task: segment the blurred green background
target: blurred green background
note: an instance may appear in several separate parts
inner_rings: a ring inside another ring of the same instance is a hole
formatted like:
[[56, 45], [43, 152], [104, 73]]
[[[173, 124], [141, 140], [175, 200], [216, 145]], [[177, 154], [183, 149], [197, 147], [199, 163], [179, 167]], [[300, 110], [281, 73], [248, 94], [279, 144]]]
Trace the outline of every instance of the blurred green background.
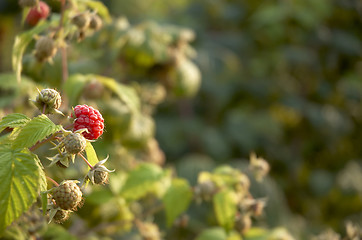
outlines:
[[[126, 17], [132, 25], [147, 20], [153, 20], [160, 23], [180, 25], [195, 30], [196, 40], [192, 43], [198, 53], [195, 60], [202, 73], [202, 85], [197, 97], [190, 99], [169, 101], [160, 105], [155, 114], [156, 124], [156, 137], [166, 155], [168, 165], [175, 165], [180, 176], [189, 177], [191, 169], [198, 168], [203, 169], [224, 163], [240, 167], [252, 150], [269, 161], [275, 191], [283, 191], [285, 196], [269, 206], [268, 224], [279, 226], [278, 213], [272, 206], [284, 205], [279, 209], [290, 209], [294, 220], [283, 224], [296, 224], [312, 231], [329, 226], [341, 232], [347, 219], [362, 224], [362, 71], [362, 0], [271, 0], [265, 1], [243, 0], [132, 0], [103, 0], [113, 16]], [[21, 13], [15, 0], [1, 0], [0, 5], [0, 71], [11, 71], [11, 48], [14, 37], [18, 32]], [[56, 3], [52, 3], [55, 11]]]

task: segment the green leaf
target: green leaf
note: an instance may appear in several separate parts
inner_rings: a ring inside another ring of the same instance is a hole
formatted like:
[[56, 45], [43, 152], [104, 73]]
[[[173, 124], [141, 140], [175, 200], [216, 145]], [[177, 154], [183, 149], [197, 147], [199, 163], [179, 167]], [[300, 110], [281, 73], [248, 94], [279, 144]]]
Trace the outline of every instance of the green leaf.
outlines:
[[241, 240], [243, 239], [238, 232], [234, 231], [230, 232], [230, 233], [227, 238], [227, 240]]
[[226, 189], [223, 190], [214, 195], [213, 200], [214, 209], [217, 221], [218, 221], [219, 225], [223, 227], [226, 231], [228, 231], [232, 229], [234, 225], [236, 210], [237, 210], [236, 203], [236, 198], [235, 193]]
[[132, 112], [139, 112], [140, 108], [140, 100], [136, 92], [133, 88], [117, 82], [114, 79], [96, 75], [92, 75], [94, 77], [101, 82], [108, 88], [112, 91], [129, 107]]
[[86, 83], [90, 81], [89, 77], [87, 75], [77, 74], [73, 74], [75, 75], [71, 75], [67, 80], [65, 84], [64, 89], [69, 99], [70, 105], [74, 106], [77, 103], [81, 93]]
[[15, 140], [14, 139], [13, 146], [15, 148], [19, 148], [30, 147], [35, 144], [35, 143], [56, 132], [62, 129], [60, 125], [55, 125], [46, 115], [42, 114], [34, 118], [27, 123], [21, 130], [19, 134]]
[[42, 21], [35, 27], [30, 30], [23, 33], [15, 37], [12, 54], [12, 65], [13, 69], [16, 74], [17, 80], [19, 82], [21, 81], [22, 61], [23, 55], [29, 43], [32, 41], [33, 37], [46, 29], [53, 23], [49, 22], [44, 22]]
[[0, 108], [2, 108], [10, 105], [11, 106], [17, 102], [18, 101], [22, 101], [23, 98], [27, 96], [31, 96], [37, 92], [36, 84], [29, 78], [22, 76], [22, 81], [20, 86], [16, 80], [16, 75], [13, 73], [1, 73], [0, 76], [0, 87], [1, 93], [0, 104]]
[[183, 212], [187, 209], [191, 201], [192, 197], [192, 191], [188, 182], [184, 179], [176, 178], [178, 179], [173, 179], [172, 183], [170, 187], [166, 192], [163, 198], [163, 202], [165, 206], [166, 217], [168, 226], [171, 226], [176, 218]]
[[227, 239], [227, 235], [224, 229], [223, 229], [219, 227], [213, 227], [215, 228], [210, 228], [203, 231], [196, 239], [197, 240], [225, 240]]
[[93, 166], [99, 162], [97, 161], [99, 161], [95, 151], [91, 143], [87, 141], [86, 147], [85, 149], [87, 157], [87, 159], [92, 166]]
[[2, 144], [0, 147], [0, 157], [1, 161], [0, 176], [1, 181], [0, 196], [0, 232], [1, 232], [31, 206], [35, 202], [41, 187], [42, 178], [46, 177], [44, 173], [37, 162], [37, 156], [26, 149], [12, 149], [10, 144]]
[[43, 236], [45, 238], [43, 239], [61, 240], [77, 240], [78, 238], [70, 234], [62, 225], [54, 224], [49, 224], [46, 231]]
[[10, 114], [2, 118], [2, 119], [0, 122], [0, 132], [4, 130], [5, 128], [10, 127], [10, 128], [21, 127], [25, 125], [30, 119], [26, 115], [18, 113], [12, 113], [14, 114]]
[[112, 22], [111, 21], [111, 18], [107, 7], [101, 2], [100, 1], [88, 0], [83, 0], [88, 7], [94, 10], [108, 23]]
[[244, 234], [245, 240], [267, 240], [269, 235], [269, 232], [267, 230], [260, 228], [254, 227], [250, 229]]
[[133, 200], [134, 199], [138, 199], [144, 196], [149, 193], [157, 191], [157, 186], [164, 176], [165, 175], [162, 170], [158, 165], [147, 163], [142, 163], [129, 173], [129, 175], [122, 189], [121, 194], [124, 198]]
[[123, 84], [119, 83], [111, 78], [98, 75], [90, 74], [86, 75], [78, 74], [74, 74], [69, 77], [65, 85], [65, 91], [67, 94], [71, 105], [75, 105], [77, 103], [80, 96], [86, 84], [94, 79], [96, 79], [106, 87], [117, 95], [121, 101], [123, 101], [132, 112], [139, 112], [140, 108], [140, 100], [136, 92], [133, 88]]

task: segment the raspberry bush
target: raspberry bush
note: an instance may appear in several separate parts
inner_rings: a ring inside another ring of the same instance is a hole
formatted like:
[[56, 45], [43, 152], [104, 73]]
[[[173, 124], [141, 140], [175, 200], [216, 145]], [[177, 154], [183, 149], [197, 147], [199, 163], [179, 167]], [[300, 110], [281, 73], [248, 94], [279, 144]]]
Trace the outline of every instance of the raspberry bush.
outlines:
[[[76, 1], [72, 0], [44, 1], [19, 0], [19, 4], [23, 9], [24, 31], [15, 37], [12, 55], [13, 73], [0, 74], [0, 81], [6, 88], [5, 94], [15, 95], [0, 114], [0, 156], [1, 162], [0, 179], [3, 183], [0, 193], [0, 238], [51, 239], [58, 237], [66, 239], [141, 239], [145, 240], [176, 239], [216, 240], [295, 239], [288, 229], [277, 222], [268, 226], [266, 218], [270, 217], [270, 206], [283, 205], [283, 201], [268, 174], [274, 170], [266, 160], [254, 153], [250, 153], [250, 158], [240, 160], [240, 165], [214, 165], [210, 159], [202, 154], [205, 149], [201, 148], [198, 133], [208, 127], [188, 120], [193, 113], [189, 99], [197, 94], [201, 86], [201, 72], [194, 60], [196, 52], [191, 44], [197, 37], [193, 30], [177, 26], [147, 21], [133, 25], [124, 17], [116, 18], [111, 16], [102, 1], [88, 0]], [[161, 108], [169, 108], [180, 113], [179, 124], [170, 124], [164, 119], [153, 116]], [[182, 159], [180, 166], [173, 167], [170, 161], [179, 154], [188, 152], [192, 147], [199, 153]], [[175, 140], [171, 134], [165, 143], [159, 144], [156, 128], [164, 135], [178, 130], [178, 139], [183, 139], [186, 143]], [[348, 223], [346, 239], [352, 239], [360, 234], [358, 226]], [[214, 152], [226, 152], [225, 143], [216, 141]], [[212, 143], [217, 137], [213, 131], [209, 131], [209, 137], [203, 142]], [[229, 118], [231, 125], [243, 120], [237, 114]], [[244, 141], [233, 128], [230, 135], [238, 140]], [[220, 116], [210, 119], [210, 124], [218, 121]], [[194, 136], [187, 141], [182, 136], [186, 134]], [[185, 123], [192, 128], [183, 133]], [[216, 70], [219, 63], [212, 63]], [[217, 106], [210, 111], [219, 111]], [[163, 152], [163, 146], [170, 146]], [[227, 101], [226, 94], [222, 101]], [[198, 109], [202, 112], [208, 109]]]

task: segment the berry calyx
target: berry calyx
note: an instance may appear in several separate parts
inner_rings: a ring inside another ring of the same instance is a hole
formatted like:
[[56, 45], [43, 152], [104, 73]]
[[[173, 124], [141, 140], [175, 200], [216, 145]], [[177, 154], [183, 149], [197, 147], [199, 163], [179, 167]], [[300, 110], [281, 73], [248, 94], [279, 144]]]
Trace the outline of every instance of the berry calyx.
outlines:
[[99, 184], [101, 185], [108, 184], [108, 180], [109, 174], [110, 172], [114, 172], [114, 170], [110, 170], [105, 167], [104, 164], [108, 159], [108, 157], [105, 159], [100, 161], [96, 164], [93, 167], [88, 173], [85, 179], [89, 179], [93, 184]]
[[30, 10], [26, 18], [26, 23], [30, 25], [31, 26], [35, 26], [41, 19], [45, 19], [49, 16], [50, 10], [49, 6], [44, 2], [43, 1], [39, 1], [39, 5], [37, 6], [33, 6]]
[[70, 215], [70, 211], [59, 209], [56, 213], [53, 218], [54, 222], [60, 224], [64, 222], [68, 219]]
[[[99, 138], [103, 133], [104, 124], [104, 120], [102, 116], [99, 111], [90, 106], [84, 105], [77, 105], [74, 109], [75, 118], [73, 131], [76, 131], [82, 129], [87, 129], [88, 131], [89, 132], [85, 131], [82, 133], [85, 138], [89, 140], [94, 140]], [[73, 115], [72, 113], [72, 117], [74, 117]]]
[[109, 176], [108, 172], [104, 171], [96, 170], [94, 172], [94, 183], [97, 184], [104, 185], [108, 183], [108, 174]]
[[53, 39], [47, 36], [41, 36], [37, 41], [35, 46], [35, 50], [34, 55], [36, 59], [40, 62], [42, 62], [51, 58], [56, 54], [57, 49], [53, 40]]
[[76, 183], [77, 181], [70, 180], [66, 180], [61, 183], [58, 187], [56, 187], [53, 193], [53, 198], [55, 201], [57, 206], [64, 210], [74, 210], [78, 207], [82, 200], [82, 193], [79, 187]]
[[63, 141], [64, 146], [67, 153], [73, 154], [77, 154], [81, 152], [85, 149], [86, 145], [86, 139], [79, 133], [71, 133], [65, 137]]
[[52, 89], [42, 89], [44, 90], [40, 91], [34, 102], [33, 100], [34, 103], [42, 113], [47, 114], [53, 113], [57, 112], [63, 114], [58, 110], [62, 102], [60, 94], [56, 90]]

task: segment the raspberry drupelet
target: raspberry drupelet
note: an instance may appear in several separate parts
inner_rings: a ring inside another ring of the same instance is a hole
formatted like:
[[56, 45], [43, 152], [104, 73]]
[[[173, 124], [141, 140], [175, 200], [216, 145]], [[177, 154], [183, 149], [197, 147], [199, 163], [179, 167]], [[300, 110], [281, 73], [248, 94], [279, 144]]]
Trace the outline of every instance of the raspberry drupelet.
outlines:
[[[86, 128], [89, 131], [84, 131], [83, 134], [84, 137], [89, 140], [93, 140], [97, 139], [103, 134], [104, 124], [104, 120], [102, 116], [99, 111], [90, 106], [84, 105], [78, 105], [74, 108], [75, 118], [73, 131], [77, 131], [77, 130]], [[74, 117], [73, 114], [72, 117]]]

